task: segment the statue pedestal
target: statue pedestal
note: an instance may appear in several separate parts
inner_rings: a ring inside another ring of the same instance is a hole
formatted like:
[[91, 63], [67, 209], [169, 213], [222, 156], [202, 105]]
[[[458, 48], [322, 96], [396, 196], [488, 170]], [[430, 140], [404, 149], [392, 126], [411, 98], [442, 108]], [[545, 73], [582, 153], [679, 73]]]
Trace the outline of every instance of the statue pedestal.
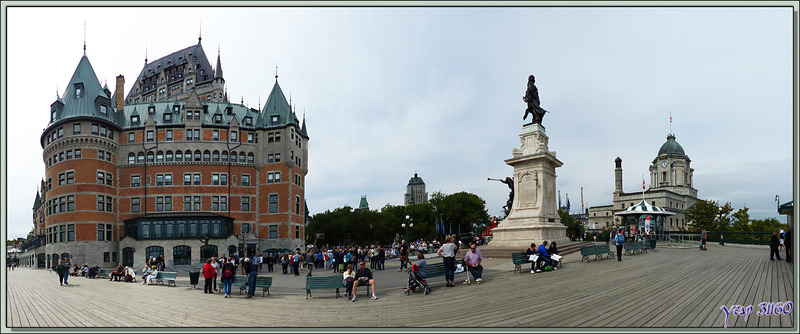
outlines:
[[543, 127], [536, 123], [524, 126], [520, 137], [522, 145], [520, 149], [512, 149], [513, 157], [504, 161], [514, 168], [514, 197], [512, 207], [508, 216], [497, 228], [493, 229], [493, 239], [487, 246], [493, 247], [526, 249], [533, 242], [540, 244], [543, 240], [554, 241], [560, 243], [569, 241], [566, 235], [566, 226], [561, 223], [557, 212], [555, 168], [564, 165], [556, 157], [556, 153], [548, 150], [548, 138]]

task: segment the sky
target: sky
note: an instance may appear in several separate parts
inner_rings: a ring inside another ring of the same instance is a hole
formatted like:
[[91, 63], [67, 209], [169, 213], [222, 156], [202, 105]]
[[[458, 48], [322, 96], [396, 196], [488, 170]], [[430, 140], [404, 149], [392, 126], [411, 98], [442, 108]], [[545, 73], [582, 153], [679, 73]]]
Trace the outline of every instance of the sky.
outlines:
[[535, 74], [542, 107], [549, 111], [543, 120], [550, 148], [564, 165], [556, 170], [556, 186], [565, 203], [568, 194], [572, 213], [579, 213], [582, 187], [584, 207], [611, 204], [614, 187], [614, 159], [623, 158], [623, 191], [639, 192], [643, 174], [649, 189], [649, 166], [671, 131], [691, 160], [698, 197], [748, 208], [752, 219], [785, 218], [776, 213], [776, 194], [782, 203], [792, 200], [797, 108], [793, 105], [794, 65], [792, 7], [445, 7], [429, 8], [327, 7], [171, 8], [9, 7], [5, 27], [3, 126], [7, 238], [23, 237], [33, 228], [31, 210], [44, 169], [39, 139], [48, 122], [49, 106], [65, 89], [83, 53], [84, 37], [87, 55], [99, 80], [113, 88], [116, 75], [126, 76], [126, 94], [144, 64], [197, 43], [199, 35], [212, 65], [219, 50], [230, 100], [256, 108], [265, 101], [276, 79], [300, 116], [305, 115], [310, 138], [306, 198], [311, 215], [347, 205], [357, 207], [365, 194], [371, 209], [402, 204], [407, 183], [416, 172], [425, 181], [428, 193], [472, 192], [485, 200], [489, 215], [500, 216], [508, 196], [508, 186], [486, 178], [506, 178], [514, 169], [504, 162], [520, 144], [527, 77]]

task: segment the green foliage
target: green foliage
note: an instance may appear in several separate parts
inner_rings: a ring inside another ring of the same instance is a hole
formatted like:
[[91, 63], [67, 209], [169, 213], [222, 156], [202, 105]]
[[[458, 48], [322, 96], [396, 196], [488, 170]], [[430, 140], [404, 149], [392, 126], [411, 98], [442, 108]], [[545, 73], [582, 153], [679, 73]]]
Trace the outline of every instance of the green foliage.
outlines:
[[[700, 200], [687, 210], [686, 219], [694, 223], [689, 230], [692, 231], [699, 231], [704, 228], [708, 231], [727, 231], [730, 229], [731, 217], [728, 215], [734, 210], [729, 202], [722, 206], [719, 206], [718, 202], [704, 200]], [[723, 218], [718, 218], [719, 213], [723, 215]]]
[[577, 238], [581, 238], [583, 236], [584, 230], [583, 224], [570, 216], [569, 212], [562, 210], [558, 211], [561, 223], [567, 226], [566, 232], [569, 237], [573, 235]]
[[[436, 191], [431, 197], [428, 203], [423, 203], [406, 206], [393, 206], [388, 204], [379, 211], [374, 210], [366, 211], [354, 210], [347, 206], [315, 215], [311, 219], [306, 231], [306, 242], [321, 246], [326, 244], [330, 246], [343, 245], [364, 245], [379, 242], [386, 245], [394, 241], [396, 234], [405, 239], [405, 229], [401, 226], [405, 221], [405, 216], [409, 215], [414, 226], [408, 229], [409, 239], [413, 240], [422, 239], [430, 240], [434, 238], [442, 239], [443, 233], [436, 233], [436, 221], [442, 219], [448, 228], [452, 226], [453, 233], [457, 233], [460, 227], [462, 232], [473, 231], [473, 223], [480, 230], [490, 223], [489, 216], [485, 208], [485, 201], [476, 195], [464, 192], [446, 195]], [[324, 233], [324, 240], [316, 240], [316, 233]]]

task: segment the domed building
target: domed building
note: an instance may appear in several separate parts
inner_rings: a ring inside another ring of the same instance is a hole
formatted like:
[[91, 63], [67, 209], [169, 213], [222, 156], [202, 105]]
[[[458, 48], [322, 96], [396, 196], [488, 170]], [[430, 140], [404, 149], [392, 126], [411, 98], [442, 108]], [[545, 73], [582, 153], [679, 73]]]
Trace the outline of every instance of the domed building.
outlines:
[[655, 207], [661, 208], [675, 215], [665, 216], [662, 221], [654, 225], [653, 229], [658, 233], [685, 230], [687, 226], [685, 215], [688, 209], [698, 201], [697, 190], [693, 186], [693, 175], [694, 169], [690, 167], [691, 160], [686, 154], [682, 146], [677, 142], [674, 134], [668, 134], [665, 142], [660, 148], [656, 156], [649, 167], [650, 177], [650, 188], [644, 191], [644, 197], [641, 188], [637, 187], [634, 191], [628, 192], [623, 191], [622, 172], [622, 158], [615, 158], [615, 189], [613, 193], [613, 204], [609, 205], [590, 207], [588, 211], [589, 215], [589, 230], [601, 230], [605, 228], [620, 227], [630, 228], [632, 225], [641, 230], [641, 225], [638, 220], [631, 216], [623, 218], [613, 213], [635, 206], [643, 200]]

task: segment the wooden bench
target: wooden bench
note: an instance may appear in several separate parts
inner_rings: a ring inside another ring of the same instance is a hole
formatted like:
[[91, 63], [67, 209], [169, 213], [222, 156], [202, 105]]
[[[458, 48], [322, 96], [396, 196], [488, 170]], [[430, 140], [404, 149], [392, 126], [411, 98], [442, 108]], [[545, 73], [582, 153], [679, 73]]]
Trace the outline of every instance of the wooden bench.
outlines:
[[110, 269], [100, 269], [97, 274], [98, 277], [105, 278], [109, 278], [109, 276], [113, 271]]
[[166, 281], [168, 286], [173, 285], [177, 286], [176, 285], [177, 272], [158, 272], [156, 277], [155, 278], [156, 282], [163, 285], [165, 280]]
[[640, 242], [626, 242], [624, 243], [625, 253], [627, 255], [633, 255], [637, 253], [638, 252], [639, 253], [646, 252], [646, 247], [644, 243]]
[[[437, 263], [431, 264], [426, 266], [426, 280], [430, 278], [436, 277], [445, 276], [444, 264], [442, 261]], [[464, 267], [464, 263], [463, 259], [454, 261], [456, 266], [460, 264]], [[469, 278], [469, 273], [466, 267], [464, 268], [464, 272]], [[455, 274], [454, 279], [455, 281]]]
[[610, 258], [614, 256], [615, 252], [611, 251], [609, 245], [603, 244], [597, 244], [593, 245], [589, 245], [580, 247], [581, 257], [582, 255], [581, 261], [582, 263], [585, 259], [588, 263], [590, 256], [595, 256], [595, 260], [599, 259], [601, 260], [603, 259], [603, 255], [607, 255], [607, 258]]
[[306, 276], [306, 284], [305, 288], [306, 292], [306, 300], [311, 294], [311, 289], [336, 289], [336, 298], [338, 298], [340, 294], [339, 290], [342, 286], [343, 279], [341, 275], [337, 275], [335, 276], [324, 276], [318, 277]]
[[512, 261], [514, 265], [515, 266], [514, 271], [515, 272], [519, 271], [520, 275], [522, 272], [521, 266], [530, 263], [528, 260], [529, 256], [524, 252], [516, 252], [511, 254], [512, 256]]

